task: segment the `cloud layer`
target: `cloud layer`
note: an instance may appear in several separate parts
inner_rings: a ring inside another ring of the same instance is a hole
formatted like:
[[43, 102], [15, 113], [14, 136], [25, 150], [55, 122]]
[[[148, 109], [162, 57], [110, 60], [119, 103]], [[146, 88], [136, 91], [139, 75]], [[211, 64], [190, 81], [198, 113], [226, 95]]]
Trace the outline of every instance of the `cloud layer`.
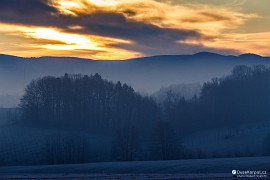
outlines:
[[[1, 38], [6, 40], [6, 45], [9, 46], [15, 45], [17, 47], [3, 49], [14, 54], [26, 56], [59, 55], [67, 55], [94, 58], [95, 59], [125, 59], [135, 57], [162, 54], [181, 54], [193, 53], [201, 51], [208, 51], [226, 53], [239, 53], [249, 49], [247, 43], [243, 43], [243, 47], [239, 49], [239, 43], [232, 43], [232, 46], [222, 46], [222, 42], [229, 41], [245, 36], [245, 34], [234, 34], [226, 32], [243, 25], [247, 21], [254, 18], [258, 18], [258, 15], [252, 14], [245, 14], [233, 9], [229, 9], [225, 7], [202, 4], [173, 4], [169, 2], [159, 2], [152, 0], [143, 1], [139, 0], [37, 0], [1, 0], [0, 5], [0, 26]], [[23, 53], [24, 48], [32, 49], [31, 54]], [[0, 49], [4, 48], [0, 42]], [[23, 42], [25, 46], [20, 46]], [[249, 33], [247, 36], [251, 37]]]

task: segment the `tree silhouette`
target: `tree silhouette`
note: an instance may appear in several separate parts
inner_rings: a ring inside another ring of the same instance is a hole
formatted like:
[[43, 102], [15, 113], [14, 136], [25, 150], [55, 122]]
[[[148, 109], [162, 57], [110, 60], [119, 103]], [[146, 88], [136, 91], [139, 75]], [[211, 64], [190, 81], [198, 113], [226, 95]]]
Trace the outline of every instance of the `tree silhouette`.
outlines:
[[153, 145], [153, 147], [157, 154], [159, 159], [164, 160], [177, 159], [180, 155], [180, 150], [181, 144], [179, 139], [178, 138], [178, 137], [170, 123], [160, 121], [156, 126], [154, 130]]
[[94, 129], [100, 127], [108, 128], [120, 125], [130, 124], [130, 125], [148, 121], [151, 122], [159, 116], [159, 109], [154, 101], [148, 97], [143, 97], [134, 91], [130, 86], [119, 82], [115, 83], [103, 80], [99, 74], [96, 74], [92, 76], [72, 75], [65, 74], [63, 77], [46, 77], [34, 80], [27, 86], [24, 96], [21, 100], [22, 118], [23, 122], [36, 126], [63, 127], [73, 128], [77, 126], [79, 128], [90, 128]]

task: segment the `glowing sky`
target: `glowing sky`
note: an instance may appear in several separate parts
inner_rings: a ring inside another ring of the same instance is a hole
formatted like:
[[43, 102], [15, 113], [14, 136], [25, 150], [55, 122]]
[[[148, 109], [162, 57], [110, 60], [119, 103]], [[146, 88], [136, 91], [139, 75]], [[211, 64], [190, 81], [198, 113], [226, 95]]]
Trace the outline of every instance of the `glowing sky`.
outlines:
[[26, 57], [49, 56], [71, 56], [105, 60], [126, 59], [135, 57], [168, 54], [191, 54], [204, 51], [215, 52], [223, 54], [231, 54], [254, 53], [266, 56], [270, 56], [270, 15], [269, 10], [270, 0], [151, 0], [0, 0], [0, 53]]

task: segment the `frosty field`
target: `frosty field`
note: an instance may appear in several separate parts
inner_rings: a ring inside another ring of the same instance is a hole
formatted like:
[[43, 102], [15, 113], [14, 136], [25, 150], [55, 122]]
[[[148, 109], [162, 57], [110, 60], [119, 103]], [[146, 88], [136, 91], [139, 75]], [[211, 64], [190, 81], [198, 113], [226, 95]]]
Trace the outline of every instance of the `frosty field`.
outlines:
[[232, 170], [259, 170], [270, 171], [270, 157], [252, 157], [248, 158], [231, 158], [209, 159], [180, 160], [168, 161], [164, 161], [120, 162], [91, 163], [87, 164], [54, 165], [42, 166], [28, 166], [0, 167], [0, 179], [36, 179], [40, 177], [44, 177], [43, 179], [92, 179], [96, 178], [105, 179], [177, 179], [185, 178], [190, 179], [203, 179], [201, 178], [210, 179], [229, 179], [233, 177], [231, 173]]

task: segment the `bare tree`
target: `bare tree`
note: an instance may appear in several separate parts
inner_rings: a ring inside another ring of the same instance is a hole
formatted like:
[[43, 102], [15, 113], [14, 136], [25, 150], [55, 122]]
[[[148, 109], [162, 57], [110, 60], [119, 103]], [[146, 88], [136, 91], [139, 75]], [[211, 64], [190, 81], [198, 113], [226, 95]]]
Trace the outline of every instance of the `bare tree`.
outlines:
[[159, 159], [166, 160], [173, 159], [177, 159], [179, 156], [181, 144], [173, 128], [170, 124], [169, 122], [165, 122], [163, 121], [158, 123], [156, 128], [154, 129], [153, 150], [155, 150], [159, 158]]
[[119, 160], [130, 161], [134, 160], [135, 158], [136, 150], [138, 150], [138, 135], [134, 126], [125, 126], [127, 127], [120, 128], [118, 129], [113, 141], [112, 146], [112, 153], [113, 159]]

